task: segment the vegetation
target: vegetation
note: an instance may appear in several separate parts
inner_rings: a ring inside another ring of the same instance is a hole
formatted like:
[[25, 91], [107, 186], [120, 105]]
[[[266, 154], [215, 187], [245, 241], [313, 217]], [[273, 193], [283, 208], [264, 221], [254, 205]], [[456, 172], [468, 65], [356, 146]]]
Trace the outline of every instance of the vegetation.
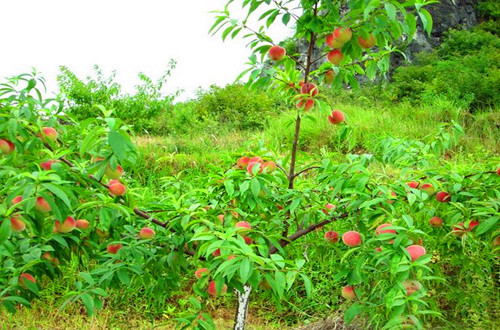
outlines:
[[[263, 54], [263, 63], [252, 57], [248, 86], [233, 85], [200, 92], [196, 100], [175, 104], [148, 80], [138, 96], [122, 95], [112, 77], [83, 82], [63, 67], [60, 79], [64, 100], [41, 100], [38, 91], [44, 80], [26, 74], [11, 78], [0, 88], [0, 175], [1, 189], [0, 260], [0, 326], [63, 328], [69, 320], [77, 327], [165, 327], [229, 328], [245, 291], [250, 293], [248, 326], [252, 328], [286, 328], [325, 319], [362, 328], [497, 328], [499, 245], [500, 120], [496, 93], [498, 73], [493, 61], [499, 38], [483, 31], [452, 31], [442, 48], [415, 65], [396, 70], [393, 83], [368, 84], [361, 89], [340, 90], [342, 83], [357, 84], [356, 76], [385, 73], [388, 53], [371, 51], [369, 26], [383, 21], [389, 25], [372, 39], [378, 46], [391, 45], [396, 33], [412, 27], [403, 6], [393, 5], [406, 21], [392, 20], [392, 6], [340, 18], [322, 17], [315, 1], [304, 2], [304, 15], [299, 20], [298, 34], [328, 45], [329, 62], [312, 71], [311, 58], [299, 66], [289, 47], [276, 46], [262, 33], [253, 34], [255, 54]], [[468, 69], [462, 79], [482, 72], [490, 84], [460, 86], [460, 75], [452, 82], [451, 66]], [[293, 19], [280, 7], [263, 17], [268, 26], [279, 16], [283, 22]], [[219, 32], [236, 37], [239, 25], [228, 25]], [[227, 12], [222, 12], [213, 27], [232, 21]], [[367, 25], [337, 28], [346, 22], [366, 20]], [[369, 64], [357, 67], [350, 61], [359, 58]], [[450, 89], [440, 88], [448, 78]], [[429, 18], [422, 7], [419, 17]]]

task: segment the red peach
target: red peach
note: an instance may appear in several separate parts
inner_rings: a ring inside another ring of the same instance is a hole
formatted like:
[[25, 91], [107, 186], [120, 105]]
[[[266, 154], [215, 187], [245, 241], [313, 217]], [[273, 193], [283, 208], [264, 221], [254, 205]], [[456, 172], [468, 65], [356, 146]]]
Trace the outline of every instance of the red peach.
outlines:
[[119, 182], [115, 182], [115, 183], [109, 185], [109, 191], [112, 195], [119, 196], [124, 195], [126, 192], [126, 188], [123, 184]]
[[418, 259], [420, 257], [426, 254], [426, 252], [425, 248], [419, 245], [411, 245], [406, 248], [406, 249], [410, 255], [412, 261], [414, 261]]
[[354, 287], [348, 285], [344, 287], [341, 292], [342, 297], [346, 298], [344, 299], [352, 300], [356, 298], [356, 294], [354, 290]]
[[115, 244], [108, 244], [107, 247], [107, 252], [111, 254], [117, 254], [119, 250], [123, 247], [123, 245], [119, 243]]
[[392, 229], [387, 229], [383, 230], [383, 228], [389, 227], [393, 225], [390, 223], [384, 223], [386, 224], [379, 225], [376, 229], [375, 234], [378, 235], [388, 233], [393, 234], [397, 234], [396, 230]]
[[32, 283], [36, 284], [36, 280], [31, 274], [27, 273], [24, 273], [19, 276], [19, 281], [21, 285], [25, 288], [27, 288], [25, 282], [25, 280], [31, 281]]
[[74, 218], [69, 216], [68, 216], [64, 222], [59, 226], [58, 231], [62, 233], [66, 233], [70, 232], [76, 228], [76, 222]]
[[313, 96], [313, 97], [317, 95], [319, 91], [317, 86], [313, 83], [310, 82], [306, 83], [301, 87], [301, 93], [303, 94], [307, 94]]
[[220, 249], [218, 249], [216, 250], [212, 253], [214, 257], [217, 257], [221, 255], [221, 253]]
[[57, 131], [54, 128], [50, 127], [43, 127], [42, 129], [43, 135], [49, 139], [49, 140], [53, 141], [57, 140], [58, 135]]
[[250, 162], [249, 163], [247, 167], [247, 171], [250, 175], [254, 175], [253, 169], [255, 168], [253, 167], [257, 167], [258, 169], [257, 173], [262, 173], [263, 169], [262, 164], [258, 162], [252, 162], [254, 161]]
[[344, 233], [342, 237], [343, 242], [350, 247], [355, 247], [360, 245], [362, 240], [361, 236], [358, 232], [354, 231], [349, 231], [345, 233]]
[[151, 228], [147, 227], [143, 227], [140, 231], [139, 233], [139, 237], [142, 239], [152, 239], [155, 235], [155, 231]]
[[195, 273], [195, 277], [199, 279], [203, 276], [208, 274], [209, 273], [207, 268], [202, 268], [198, 269]]
[[418, 188], [419, 184], [418, 182], [412, 181], [411, 182], [407, 182], [406, 185], [411, 188], [415, 189]]
[[215, 281], [211, 281], [209, 284], [208, 289], [208, 293], [213, 296], [215, 296], [219, 294], [219, 293], [224, 294], [227, 292], [227, 286], [225, 283], [223, 286], [221, 292], [217, 292], [216, 289], [216, 285]]
[[435, 193], [435, 189], [432, 184], [428, 183], [424, 183], [423, 185], [422, 183], [421, 189], [425, 191], [428, 195], [433, 195]]
[[366, 38], [361, 37], [363, 36], [358, 36], [358, 42], [361, 47], [367, 49], [372, 48], [375, 44], [375, 39], [373, 35], [371, 34]]
[[333, 37], [340, 42], [345, 43], [349, 41], [352, 37], [352, 31], [350, 30], [352, 29], [339, 27], [340, 28], [336, 28], [333, 33]]
[[443, 221], [441, 218], [437, 217], [432, 217], [429, 221], [430, 226], [436, 228], [442, 227]]
[[339, 240], [339, 234], [335, 231], [329, 231], [325, 233], [324, 237], [327, 242], [332, 243], [337, 243]]
[[452, 199], [451, 198], [450, 194], [444, 191], [439, 191], [436, 195], [436, 199], [440, 202], [445, 203], [443, 202], [448, 202]]
[[240, 169], [246, 169], [246, 168], [248, 165], [250, 158], [248, 157], [242, 156], [244, 157], [239, 158], [237, 162], [236, 163], [237, 168]]
[[12, 199], [11, 204], [12, 205], [14, 205], [20, 203], [23, 199], [23, 197], [21, 196], [16, 196], [16, 197]]
[[342, 61], [344, 56], [343, 55], [340, 49], [335, 49], [331, 51], [330, 51], [327, 56], [329, 62], [330, 62], [333, 64], [338, 66]]
[[240, 231], [247, 231], [252, 229], [251, 224], [245, 221], [239, 221], [241, 222], [237, 222], [235, 225], [236, 228], [240, 229]]
[[108, 164], [105, 169], [105, 175], [110, 179], [117, 179], [121, 177], [123, 173], [123, 168], [119, 165], [117, 165], [116, 169], [113, 169], [110, 164]]
[[26, 225], [18, 216], [14, 215], [14, 216], [10, 218], [11, 226], [11, 230], [16, 232], [20, 232], [26, 229]]
[[331, 84], [334, 80], [335, 76], [336, 76], [334, 71], [333, 69], [329, 69], [325, 74], [325, 79], [326, 83]]
[[333, 34], [331, 34], [326, 37], [326, 43], [328, 47], [335, 49], [339, 49], [343, 47], [344, 43], [336, 39], [335, 38]]
[[[303, 109], [306, 112], [310, 110], [314, 107], [315, 103], [314, 99], [310, 98], [305, 99], [302, 99], [298, 102], [296, 106], [299, 110]], [[305, 102], [303, 101], [305, 100]]]
[[15, 145], [9, 140], [4, 139], [0, 139], [0, 151], [4, 154], [9, 154], [13, 152], [15, 148]]
[[269, 58], [274, 61], [278, 61], [282, 60], [285, 56], [286, 54], [286, 50], [282, 47], [275, 45], [271, 47], [268, 52]]
[[271, 161], [268, 161], [262, 164], [263, 170], [267, 172], [267, 173], [271, 173], [275, 171], [277, 167], [275, 162]]
[[403, 282], [403, 286], [405, 289], [407, 297], [408, 296], [421, 289], [422, 287], [420, 283], [418, 281], [414, 280], [408, 280]]
[[76, 228], [81, 229], [88, 229], [90, 226], [90, 222], [84, 219], [78, 219], [76, 222]]
[[345, 121], [345, 116], [343, 112], [338, 110], [333, 110], [331, 114], [332, 115], [327, 116], [328, 121], [332, 124], [337, 125], [335, 124], [339, 124]]
[[50, 205], [47, 202], [43, 197], [37, 197], [37, 199], [35, 205], [35, 209], [43, 213], [46, 213], [50, 211], [51, 209]]

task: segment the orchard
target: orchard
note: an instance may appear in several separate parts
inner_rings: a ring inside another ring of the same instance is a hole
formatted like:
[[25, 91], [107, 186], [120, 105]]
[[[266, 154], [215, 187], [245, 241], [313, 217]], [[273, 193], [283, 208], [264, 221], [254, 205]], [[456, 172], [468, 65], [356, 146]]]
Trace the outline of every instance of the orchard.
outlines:
[[[343, 142], [359, 127], [351, 126], [348, 114], [329, 105], [322, 93], [327, 89], [358, 88], [358, 78], [374, 79], [389, 72], [390, 56], [411, 42], [419, 23], [430, 34], [433, 22], [424, 1], [349, 1], [342, 5], [329, 1], [300, 1], [300, 8], [292, 8], [294, 1], [230, 0], [226, 9], [217, 13], [210, 33], [233, 38], [244, 35], [252, 51], [248, 69], [240, 76], [248, 78], [247, 89], [264, 88], [280, 97], [297, 115], [287, 128], [293, 136], [284, 155], [265, 147], [233, 156], [231, 167], [215, 168], [195, 186], [183, 181], [170, 185], [156, 198], [144, 198], [132, 173], [138, 157], [131, 128], [113, 115], [113, 110], [98, 106], [102, 116], [79, 121], [72, 118], [60, 99], [42, 99], [43, 80], [25, 73], [0, 84], [0, 179], [2, 183], [0, 215], [0, 303], [10, 314], [32, 305], [50, 281], [64, 276], [68, 266], [78, 267], [72, 290], [62, 298], [61, 307], [82, 304], [89, 316], [98, 313], [109, 293], [131, 287], [156, 302], [171, 296], [187, 277], [190, 282], [189, 298], [176, 320], [180, 328], [215, 329], [210, 310], [215, 301], [233, 296], [234, 329], [244, 329], [251, 300], [264, 295], [278, 310], [292, 294], [311, 297], [319, 280], [308, 271], [318, 252], [302, 252], [301, 245], [328, 252], [338, 267], [329, 271], [330, 294], [342, 302], [344, 323], [364, 324], [368, 328], [425, 328], [443, 316], [439, 307], [442, 289], [460, 293], [460, 285], [478, 278], [493, 278], [498, 271], [500, 191], [500, 165], [487, 160], [472, 169], [456, 172], [443, 161], [442, 166], [430, 167], [428, 158], [440, 159], [452, 141], [464, 133], [458, 124], [443, 126], [443, 133], [435, 142], [408, 158], [409, 150], [387, 149], [383, 158], [363, 153], [347, 155], [342, 162], [327, 158], [321, 160], [309, 159], [299, 150], [303, 121], [314, 120], [309, 114], [317, 112]], [[296, 25], [294, 39], [305, 40], [308, 46], [305, 57], [288, 51], [265, 33], [268, 27], [277, 24]], [[234, 19], [228, 9], [234, 1], [248, 11], [245, 20]], [[389, 158], [398, 174], [396, 179], [376, 170], [388, 163]], [[464, 270], [456, 279], [447, 277], [456, 266]], [[270, 9], [254, 18], [260, 5], [268, 5]], [[261, 26], [250, 26], [251, 17]], [[485, 280], [480, 285], [499, 285]]]

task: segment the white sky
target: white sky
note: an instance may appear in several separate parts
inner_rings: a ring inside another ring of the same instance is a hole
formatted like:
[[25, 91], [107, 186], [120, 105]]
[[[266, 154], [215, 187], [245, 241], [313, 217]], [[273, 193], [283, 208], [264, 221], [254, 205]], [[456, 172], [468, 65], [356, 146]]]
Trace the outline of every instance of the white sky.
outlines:
[[[79, 0], [0, 0], [0, 78], [30, 72], [33, 66], [47, 79], [49, 93], [57, 91], [56, 78], [59, 66], [65, 65], [82, 79], [93, 73], [93, 65], [97, 64], [107, 74], [117, 70], [117, 80], [122, 86], [124, 92], [133, 92], [135, 85], [139, 83], [137, 75], [141, 71], [155, 80], [168, 68], [168, 63], [171, 58], [178, 62], [164, 90], [169, 94], [178, 89], [186, 90], [180, 99], [191, 98], [198, 87], [207, 88], [212, 84], [223, 86], [233, 82], [237, 75], [246, 68], [245, 63], [251, 51], [245, 47], [247, 41], [239, 38], [222, 42], [220, 34], [212, 37], [207, 33], [214, 20], [214, 15], [208, 11], [223, 9], [226, 0]], [[279, 23], [276, 28], [268, 33], [277, 43], [291, 33]], [[239, 10], [233, 4], [231, 12]]]

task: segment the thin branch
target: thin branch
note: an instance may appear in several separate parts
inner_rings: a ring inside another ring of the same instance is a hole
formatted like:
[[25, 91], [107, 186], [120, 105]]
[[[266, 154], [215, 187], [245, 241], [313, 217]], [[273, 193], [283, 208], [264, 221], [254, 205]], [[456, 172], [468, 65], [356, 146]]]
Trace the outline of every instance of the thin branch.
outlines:
[[321, 168], [320, 166], [311, 166], [309, 167], [304, 169], [300, 171], [294, 175], [294, 178], [297, 177], [302, 174], [310, 170], [314, 169]]

